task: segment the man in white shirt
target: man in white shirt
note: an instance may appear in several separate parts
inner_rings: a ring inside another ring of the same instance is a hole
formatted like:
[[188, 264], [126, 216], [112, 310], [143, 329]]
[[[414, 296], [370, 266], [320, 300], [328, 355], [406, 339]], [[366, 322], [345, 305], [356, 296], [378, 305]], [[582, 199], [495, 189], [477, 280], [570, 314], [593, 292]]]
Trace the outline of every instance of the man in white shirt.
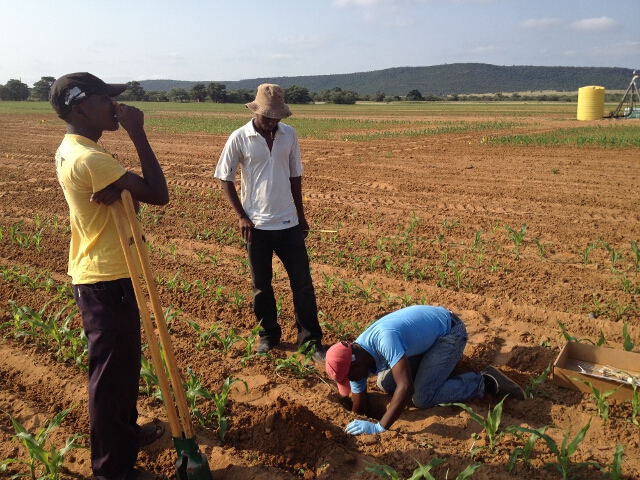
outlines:
[[[215, 174], [221, 181], [223, 191], [239, 219], [239, 227], [247, 248], [252, 281], [254, 312], [263, 329], [260, 334], [258, 353], [266, 353], [281, 341], [281, 328], [277, 320], [276, 302], [272, 286], [272, 258], [274, 253], [280, 258], [288, 274], [292, 291], [298, 335], [298, 347], [309, 341], [315, 348], [314, 361], [324, 362], [325, 352], [321, 342], [322, 335], [317, 316], [317, 304], [309, 266], [309, 261], [304, 240], [309, 228], [303, 209], [301, 175], [303, 170], [297, 134], [291, 126], [281, 123], [281, 119], [292, 115], [284, 100], [284, 93], [280, 85], [262, 84], [258, 88], [255, 100], [245, 105], [257, 116], [230, 135], [220, 157]], [[239, 198], [234, 183], [239, 164], [241, 168], [241, 193]]]

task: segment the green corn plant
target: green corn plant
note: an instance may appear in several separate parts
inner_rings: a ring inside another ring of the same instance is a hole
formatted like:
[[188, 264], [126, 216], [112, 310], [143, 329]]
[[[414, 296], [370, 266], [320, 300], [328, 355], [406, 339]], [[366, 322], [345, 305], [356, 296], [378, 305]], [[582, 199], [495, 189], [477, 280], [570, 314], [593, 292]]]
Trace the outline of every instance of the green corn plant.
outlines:
[[369, 303], [371, 301], [375, 288], [376, 282], [372, 280], [367, 285], [359, 278], [361, 285], [359, 288], [358, 295], [362, 297], [365, 301], [365, 303]]
[[[535, 468], [530, 462], [530, 456], [536, 441], [541, 438], [541, 437], [550, 426], [545, 426], [535, 430], [522, 427], [515, 427], [511, 433], [521, 440], [524, 445], [517, 447], [512, 451], [508, 465], [508, 470], [511, 474], [513, 469], [519, 456], [521, 455], [525, 465], [531, 469]], [[523, 433], [527, 432], [531, 435], [525, 440]]]
[[474, 252], [478, 252], [482, 250], [483, 246], [483, 241], [481, 237], [483, 230], [479, 230], [474, 234], [474, 239], [471, 245], [471, 251]]
[[533, 241], [536, 245], [538, 249], [539, 258], [542, 260], [546, 255], [548, 249], [552, 244], [542, 242], [541, 243], [539, 239], [533, 237]]
[[444, 219], [441, 224], [441, 226], [445, 229], [452, 229], [459, 225], [460, 223], [460, 218], [453, 220]]
[[48, 307], [53, 300], [51, 300], [43, 305], [43, 306], [38, 312], [26, 306], [18, 306], [13, 300], [9, 300], [12, 310], [13, 322], [7, 322], [3, 324], [3, 328], [9, 325], [13, 327], [9, 333], [15, 337], [13, 338], [26, 337], [38, 342], [38, 334], [37, 330], [40, 325], [42, 325], [42, 320]]
[[605, 338], [603, 333], [601, 330], [600, 332], [598, 340], [595, 342], [590, 339], [586, 338], [582, 339], [579, 339], [574, 336], [570, 335], [567, 331], [565, 325], [559, 320], [557, 320], [557, 323], [560, 327], [560, 331], [558, 334], [558, 338], [564, 338], [568, 342], [572, 342], [587, 343], [598, 346], [602, 346], [605, 342]]
[[243, 368], [246, 366], [246, 361], [252, 358], [257, 355], [262, 355], [260, 354], [253, 354], [252, 352], [256, 341], [258, 340], [259, 334], [263, 329], [259, 322], [252, 330], [248, 337], [240, 337], [245, 343], [245, 349], [242, 357], [240, 361]]
[[346, 281], [340, 278], [340, 282], [342, 289], [347, 296], [349, 296], [353, 293], [354, 289], [354, 284], [356, 280], [357, 279], [351, 279], [350, 281]]
[[64, 456], [72, 449], [87, 448], [76, 441], [84, 435], [74, 434], [66, 440], [65, 446], [58, 450], [50, 440], [48, 447], [46, 444], [48, 435], [61, 424], [71, 409], [66, 409], [55, 415], [50, 421], [45, 423], [35, 434], [30, 433], [14, 418], [8, 413], [3, 411], [10, 419], [16, 434], [13, 438], [19, 441], [28, 452], [29, 460], [9, 458], [0, 462], [0, 472], [5, 472], [8, 465], [13, 464], [22, 464], [28, 467], [30, 473], [20, 473], [13, 475], [12, 479], [26, 477], [35, 480], [57, 480], [61, 478], [60, 470], [64, 462]]
[[601, 478], [604, 479], [620, 480], [623, 478], [622, 473], [622, 465], [624, 454], [624, 448], [623, 444], [618, 444], [614, 453], [613, 463], [606, 465], [606, 470]]
[[616, 270], [616, 264], [622, 257], [622, 253], [617, 251], [614, 247], [612, 247], [607, 243], [603, 241], [602, 240], [602, 244], [608, 252], [610, 256], [611, 266], [611, 270], [614, 271]]
[[588, 386], [591, 390], [591, 394], [596, 404], [597, 415], [603, 419], [603, 424], [607, 423], [609, 416], [609, 403], [606, 399], [610, 396], [614, 394], [620, 387], [616, 387], [605, 392], [601, 392], [588, 381], [578, 377], [571, 377], [575, 381], [579, 381], [583, 383]]
[[197, 400], [201, 397], [208, 400], [212, 400], [213, 397], [209, 391], [202, 385], [202, 381], [197, 377], [189, 366], [187, 370], [188, 379], [183, 384], [185, 395], [190, 411], [191, 415], [197, 419], [200, 424], [206, 427], [213, 424], [214, 411], [207, 414], [201, 412], [197, 405]]
[[179, 284], [179, 277], [183, 269], [179, 269], [174, 275], [173, 277], [168, 277], [165, 283], [165, 284], [170, 291], [172, 291], [176, 289]]
[[381, 255], [375, 255], [367, 259], [367, 265], [370, 272], [371, 272], [375, 271], [377, 263], [382, 257]]
[[[291, 371], [296, 378], [304, 378], [306, 377], [315, 371], [314, 366], [309, 364], [313, 355], [315, 352], [315, 346], [311, 344], [311, 340], [301, 345], [297, 352], [284, 359], [280, 358], [275, 360], [275, 372], [277, 373], [282, 370]], [[303, 356], [302, 360], [298, 359]]]
[[390, 274], [395, 271], [397, 270], [397, 268], [394, 264], [390, 256], [385, 260], [384, 265], [385, 269], [388, 274]]
[[[425, 466], [416, 460], [418, 466], [407, 480], [417, 480], [421, 479], [432, 480], [436, 480], [434, 476], [431, 473], [431, 469], [436, 467], [445, 462], [445, 460], [435, 457]], [[391, 467], [387, 465], [376, 464], [365, 461], [368, 466], [361, 472], [358, 474], [368, 473], [372, 473], [389, 480], [399, 480], [399, 474]], [[471, 477], [476, 470], [483, 464], [476, 462], [466, 467], [456, 478], [456, 480], [465, 480]], [[448, 478], [448, 472], [447, 470], [446, 478]]]
[[527, 397], [532, 398], [537, 395], [541, 395], [547, 398], [551, 398], [548, 393], [540, 389], [540, 387], [546, 380], [551, 370], [551, 365], [548, 365], [546, 369], [536, 378], [530, 375], [529, 374], [530, 381], [529, 385], [525, 386], [524, 390]]
[[508, 225], [504, 227], [506, 229], [508, 238], [514, 243], [514, 252], [518, 261], [520, 258], [520, 254], [519, 250], [521, 244], [524, 239], [527, 227], [526, 224], [522, 224], [520, 231], [516, 231], [509, 226]]
[[559, 472], [562, 478], [577, 478], [577, 475], [571, 476], [571, 473], [580, 468], [593, 466], [601, 470], [600, 465], [596, 462], [581, 462], [572, 465], [569, 458], [576, 452], [579, 445], [584, 439], [590, 426], [591, 418], [588, 423], [578, 432], [571, 442], [569, 442], [568, 426], [565, 431], [562, 443], [559, 447], [556, 442], [545, 433], [540, 435], [556, 458], [556, 462], [548, 462], [541, 468], [553, 467]]
[[318, 311], [318, 317], [327, 317], [327, 321], [320, 321], [320, 326], [328, 331], [337, 337], [339, 341], [347, 340], [355, 337], [363, 331], [357, 322], [352, 320], [349, 318], [341, 322], [337, 321], [331, 314], [326, 314], [322, 311]]
[[195, 286], [198, 293], [199, 298], [205, 298], [207, 294], [209, 286], [210, 285], [202, 285], [201, 281], [198, 279], [191, 283], [194, 288]]
[[221, 345], [221, 349], [216, 350], [221, 350], [224, 354], [228, 354], [235, 343], [241, 340], [242, 337], [236, 334], [234, 329], [235, 328], [231, 327], [226, 335], [222, 335], [219, 331], [214, 332], [213, 336]]
[[615, 299], [610, 303], [615, 313], [615, 319], [616, 321], [620, 320], [627, 311], [631, 309], [632, 310], [635, 308], [634, 305], [621, 302]]
[[413, 301], [413, 295], [407, 293], [397, 298], [399, 298], [403, 307], [406, 307], [411, 305]]
[[448, 263], [451, 268], [453, 272], [457, 287], [458, 291], [462, 288], [465, 272], [466, 274], [467, 269], [463, 268], [459, 269], [457, 265], [454, 261], [449, 261], [449, 263]]
[[277, 317], [280, 317], [282, 313], [284, 300], [284, 295], [280, 295], [277, 301], [276, 302], [276, 313]]
[[[605, 302], [601, 302], [598, 298], [595, 292], [592, 295], [592, 299], [593, 307], [592, 311], [593, 315], [597, 318], [604, 314], [608, 311], [609, 304]], [[591, 306], [585, 306], [584, 309], [591, 309]]]
[[[171, 333], [174, 324], [177, 319], [178, 321], [178, 316], [182, 313], [182, 309], [175, 310], [173, 305], [168, 305], [165, 309], [163, 313], [165, 323], [169, 332]], [[155, 319], [154, 315], [151, 317]]]
[[628, 322], [625, 321], [623, 324], [622, 334], [623, 340], [623, 346], [624, 350], [629, 352], [633, 351], [633, 349], [635, 345], [631, 338], [630, 334], [628, 332]]
[[405, 281], [410, 279], [412, 274], [411, 261], [411, 259], [407, 259], [402, 265], [403, 277]]
[[600, 241], [599, 240], [595, 242], [590, 244], [586, 247], [584, 251], [580, 251], [578, 252], [582, 257], [582, 262], [584, 267], [586, 267], [589, 263], [589, 257], [592, 250], [596, 248], [600, 245]]
[[219, 322], [213, 324], [206, 330], [201, 329], [200, 325], [196, 322], [191, 320], [186, 319], [187, 324], [196, 331], [198, 338], [196, 344], [196, 349], [199, 351], [207, 347], [208, 342], [218, 334], [222, 329]]
[[229, 302], [234, 306], [237, 308], [240, 308], [248, 294], [241, 294], [239, 290], [235, 289], [230, 295], [229, 293]]
[[158, 376], [155, 374], [153, 366], [143, 354], [141, 357], [141, 368], [140, 375], [144, 383], [144, 387], [141, 385], [139, 389], [141, 393], [147, 396], [154, 396], [154, 392], [159, 392], [159, 383]]
[[216, 301], [218, 301], [218, 302], [222, 300], [224, 295], [223, 294], [224, 286], [222, 285], [217, 285], [213, 291], [212, 292], [211, 298], [210, 302], [212, 303]]
[[508, 427], [504, 429], [500, 429], [501, 417], [502, 413], [503, 403], [507, 397], [506, 396], [494, 407], [493, 412], [489, 406], [486, 419], [474, 412], [472, 408], [463, 403], [443, 404], [458, 406], [464, 410], [483, 428], [487, 438], [488, 445], [472, 448], [471, 453], [471, 459], [479, 451], [483, 449], [488, 449], [491, 453], [495, 452], [496, 444], [501, 437], [512, 432], [513, 427]]
[[249, 391], [247, 383], [239, 378], [227, 377], [224, 382], [220, 393], [213, 392], [212, 399], [216, 407], [215, 412], [219, 428], [219, 436], [222, 442], [224, 442], [228, 426], [228, 422], [225, 413], [226, 406], [227, 404], [231, 386], [238, 381], [241, 381], [245, 387], [245, 393]]
[[616, 270], [615, 273], [615, 278], [617, 278], [621, 283], [621, 288], [623, 292], [628, 293], [632, 292], [633, 288], [633, 284], [632, 280], [627, 277], [624, 273]]
[[436, 286], [442, 288], [447, 288], [447, 284], [448, 276], [447, 272], [439, 268], [438, 268], [437, 272], [438, 276], [438, 280], [436, 282]]
[[11, 243], [20, 243], [19, 240], [20, 235], [21, 237], [20, 229], [24, 221], [23, 219], [11, 224], [10, 231], [10, 235]]
[[325, 286], [329, 295], [333, 295], [333, 285], [337, 277], [329, 275], [324, 272], [322, 272], [323, 277], [325, 282]]
[[[635, 270], [637, 273], [640, 267], [640, 249], [637, 242], [635, 241], [631, 241], [631, 248], [634, 254], [634, 255], [633, 261]], [[0, 235], [0, 241], [1, 239], [1, 233]]]

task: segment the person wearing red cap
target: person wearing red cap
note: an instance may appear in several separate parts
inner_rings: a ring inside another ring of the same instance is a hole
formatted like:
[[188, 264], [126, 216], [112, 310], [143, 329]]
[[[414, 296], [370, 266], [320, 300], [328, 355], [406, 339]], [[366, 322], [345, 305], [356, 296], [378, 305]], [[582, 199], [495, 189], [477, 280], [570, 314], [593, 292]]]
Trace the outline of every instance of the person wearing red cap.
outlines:
[[418, 305], [404, 308], [380, 318], [359, 335], [354, 343], [338, 342], [327, 350], [325, 369], [330, 378], [335, 381], [342, 396], [352, 394], [353, 400], [352, 412], [367, 416], [367, 377], [378, 373], [377, 384], [383, 391], [393, 394], [389, 407], [378, 423], [355, 419], [346, 428], [346, 432], [354, 435], [382, 433], [391, 427], [411, 400], [417, 408], [426, 409], [444, 403], [461, 402], [490, 393], [501, 396], [508, 395], [519, 400], [525, 400], [525, 393], [517, 384], [490, 365], [481, 373], [469, 372], [449, 377], [463, 353], [467, 340], [467, 332], [464, 324], [455, 314], [442, 307]]
[[[65, 121], [67, 132], [55, 155], [56, 173], [69, 208], [71, 232], [68, 273], [72, 278], [74, 296], [83, 321], [83, 328], [88, 340], [89, 368], [89, 407], [91, 462], [94, 478], [98, 480], [159, 480], [167, 477], [134, 468], [140, 447], [153, 442], [164, 433], [163, 426], [151, 424], [140, 427], [137, 423], [137, 403], [141, 356], [140, 316], [130, 276], [113, 217], [108, 206], [120, 198], [121, 191], [127, 189], [135, 200], [158, 205], [168, 204], [169, 196], [165, 176], [146, 137], [143, 113], [137, 108], [117, 103], [113, 98], [126, 90], [126, 84], [109, 84], [84, 71], [59, 77], [51, 88], [49, 100], [57, 115]], [[125, 129], [138, 153], [143, 176], [127, 170], [97, 142], [105, 131], [117, 131], [120, 125]]]

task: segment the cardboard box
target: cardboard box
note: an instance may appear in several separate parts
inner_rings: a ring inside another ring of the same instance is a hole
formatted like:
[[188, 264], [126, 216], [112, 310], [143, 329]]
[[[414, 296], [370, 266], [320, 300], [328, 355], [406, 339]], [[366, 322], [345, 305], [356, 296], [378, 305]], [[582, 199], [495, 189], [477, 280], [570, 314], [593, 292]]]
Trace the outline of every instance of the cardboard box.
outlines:
[[591, 394], [591, 388], [583, 382], [573, 379], [580, 378], [590, 382], [595, 388], [604, 393], [614, 388], [619, 387], [615, 393], [606, 398], [622, 402], [633, 397], [633, 388], [630, 382], [636, 380], [636, 390], [640, 392], [640, 354], [617, 349], [602, 347], [576, 342], [567, 342], [554, 363], [552, 370], [552, 382], [559, 386], [580, 391]]

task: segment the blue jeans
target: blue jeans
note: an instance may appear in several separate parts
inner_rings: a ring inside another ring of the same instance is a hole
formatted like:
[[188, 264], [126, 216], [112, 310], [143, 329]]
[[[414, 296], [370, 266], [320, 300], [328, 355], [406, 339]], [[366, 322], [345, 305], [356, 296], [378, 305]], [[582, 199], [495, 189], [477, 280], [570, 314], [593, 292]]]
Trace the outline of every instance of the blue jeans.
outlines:
[[82, 318], [83, 328], [88, 340], [89, 368], [89, 409], [91, 458], [93, 474], [97, 480], [122, 479], [135, 465], [139, 449], [138, 433], [140, 428], [137, 424], [138, 413], [136, 408], [141, 362], [141, 337], [139, 312], [131, 280], [127, 278], [118, 280], [73, 286], [74, 296]]
[[322, 334], [317, 315], [317, 307], [315, 293], [309, 268], [309, 262], [302, 230], [300, 225], [281, 230], [266, 230], [254, 229], [251, 243], [247, 244], [248, 257], [251, 274], [255, 316], [264, 329], [260, 333], [261, 341], [265, 340], [272, 344], [279, 343], [281, 335], [281, 328], [277, 320], [276, 302], [272, 285], [273, 268], [272, 261], [274, 253], [280, 258], [287, 272], [293, 296], [295, 317], [298, 333], [297, 342], [299, 346], [310, 340], [317, 346], [321, 345]]
[[[471, 372], [464, 373], [453, 377], [449, 377], [462, 355], [468, 338], [465, 324], [453, 314], [450, 334], [439, 337], [429, 350], [423, 354], [409, 357], [415, 389], [412, 400], [417, 408], [426, 409], [444, 403], [463, 402], [471, 398], [485, 396], [483, 374]], [[396, 386], [390, 369], [378, 374], [377, 385], [386, 392], [392, 393]]]

